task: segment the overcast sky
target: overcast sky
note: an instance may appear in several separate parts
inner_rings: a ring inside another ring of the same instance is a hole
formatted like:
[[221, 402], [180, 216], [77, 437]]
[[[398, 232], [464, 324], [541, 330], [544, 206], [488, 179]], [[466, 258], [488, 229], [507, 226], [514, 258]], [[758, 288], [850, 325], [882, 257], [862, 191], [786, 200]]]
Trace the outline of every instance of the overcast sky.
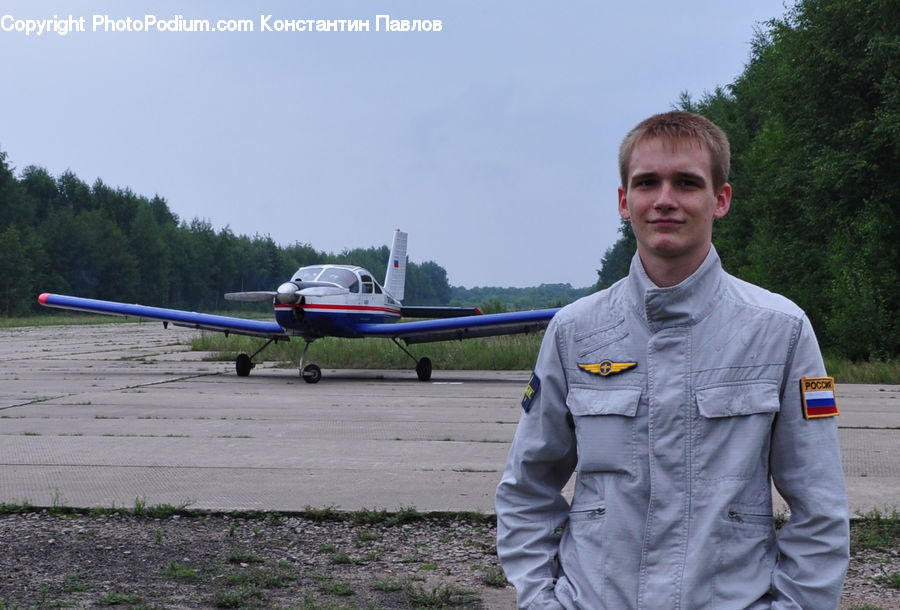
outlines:
[[[409, 256], [413, 262], [435, 261], [446, 269], [452, 286], [533, 286], [548, 282], [593, 285], [603, 252], [618, 239], [616, 148], [627, 131], [647, 115], [673, 108], [683, 90], [695, 97], [735, 81], [748, 61], [755, 29], [786, 12], [782, 1], [658, 0], [548, 2], [465, 0], [259, 2], [61, 2], [4, 0], [0, 6], [0, 148], [17, 171], [36, 164], [57, 176], [69, 169], [90, 185], [96, 180], [149, 197], [159, 194], [182, 220], [200, 218], [240, 235], [269, 235], [279, 244], [305, 243], [327, 252], [388, 244], [396, 227], [409, 232]], [[102, 31], [107, 22], [129, 18], [144, 24], [146, 14], [158, 20], [250, 20], [255, 32]], [[280, 19], [366, 20], [370, 32], [278, 32]], [[441, 21], [441, 32], [376, 31], [377, 14], [396, 19]], [[84, 19], [85, 32], [25, 34], [26, 20], [67, 19]], [[95, 14], [105, 22], [94, 32]]]

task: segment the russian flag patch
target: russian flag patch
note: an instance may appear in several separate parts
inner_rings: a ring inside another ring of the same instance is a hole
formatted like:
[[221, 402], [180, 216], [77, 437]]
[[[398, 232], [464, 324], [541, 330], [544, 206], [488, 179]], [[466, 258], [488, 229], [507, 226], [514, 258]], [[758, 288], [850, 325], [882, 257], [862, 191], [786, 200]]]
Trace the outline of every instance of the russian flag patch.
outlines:
[[809, 419], [838, 416], [839, 412], [835, 395], [834, 379], [830, 377], [824, 377], [808, 378], [804, 377], [800, 379], [803, 410], [805, 419]]

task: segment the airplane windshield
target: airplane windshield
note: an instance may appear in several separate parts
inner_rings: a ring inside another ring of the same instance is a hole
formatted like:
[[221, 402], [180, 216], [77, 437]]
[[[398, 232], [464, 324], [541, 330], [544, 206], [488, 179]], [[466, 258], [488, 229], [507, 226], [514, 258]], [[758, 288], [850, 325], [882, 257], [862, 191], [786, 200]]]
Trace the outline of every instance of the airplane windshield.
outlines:
[[321, 272], [323, 268], [321, 267], [304, 267], [300, 269], [295, 273], [294, 281], [311, 281], [316, 279], [316, 278]]
[[358, 279], [355, 273], [347, 269], [339, 268], [327, 268], [318, 279], [318, 281], [331, 282], [349, 289], [353, 292], [358, 291]]

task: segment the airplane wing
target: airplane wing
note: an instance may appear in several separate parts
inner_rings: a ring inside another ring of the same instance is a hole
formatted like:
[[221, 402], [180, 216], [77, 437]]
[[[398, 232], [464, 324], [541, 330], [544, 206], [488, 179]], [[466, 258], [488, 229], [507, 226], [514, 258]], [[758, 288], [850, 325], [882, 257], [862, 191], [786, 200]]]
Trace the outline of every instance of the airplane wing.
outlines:
[[476, 307], [469, 308], [465, 307], [418, 306], [401, 306], [401, 317], [408, 318], [449, 318], [478, 315], [482, 315], [481, 310]]
[[178, 326], [190, 328], [269, 338], [290, 338], [275, 321], [252, 320], [240, 318], [131, 304], [77, 297], [44, 293], [38, 299], [41, 305], [56, 308], [127, 317], [134, 317], [155, 319]]
[[360, 336], [402, 339], [408, 344], [453, 340], [511, 334], [534, 332], [545, 328], [559, 308], [504, 313], [479, 315], [452, 318], [383, 324], [362, 324], [357, 327]]

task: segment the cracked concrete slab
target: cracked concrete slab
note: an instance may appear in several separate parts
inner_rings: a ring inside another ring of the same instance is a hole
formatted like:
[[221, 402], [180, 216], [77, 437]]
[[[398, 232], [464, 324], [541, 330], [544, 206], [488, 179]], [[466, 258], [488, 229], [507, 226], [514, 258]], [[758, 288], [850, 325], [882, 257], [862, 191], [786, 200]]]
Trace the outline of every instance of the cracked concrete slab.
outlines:
[[[357, 510], [363, 508], [493, 512], [493, 496], [518, 419], [528, 372], [435, 371], [431, 382], [418, 382], [413, 371], [371, 371], [325, 370], [320, 384], [305, 384], [294, 370], [259, 365], [247, 379], [235, 376], [232, 362], [211, 362], [186, 346], [195, 331], [148, 322], [0, 330], [0, 502], [83, 507], [132, 507], [138, 498], [150, 505], [168, 504], [213, 510], [301, 510], [308, 506]], [[844, 468], [854, 513], [899, 506], [900, 499], [900, 386], [838, 385], [839, 424]]]

